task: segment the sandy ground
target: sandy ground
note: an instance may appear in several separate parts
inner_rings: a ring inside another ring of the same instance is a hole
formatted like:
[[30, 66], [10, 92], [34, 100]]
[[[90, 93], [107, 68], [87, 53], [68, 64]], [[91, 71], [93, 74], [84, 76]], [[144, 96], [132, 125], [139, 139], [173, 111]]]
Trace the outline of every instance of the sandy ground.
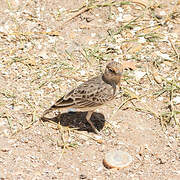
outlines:
[[[162, 1], [158, 0], [154, 1], [143, 0], [125, 1], [94, 1], [72, 0], [38, 1], [9, 0], [1, 1], [0, 12], [0, 130], [0, 179], [4, 180], [17, 179], [55, 179], [72, 180], [76, 179], [99, 180], [105, 179], [112, 180], [152, 180], [176, 180], [180, 179], [180, 85], [180, 1], [176, 0]], [[53, 122], [43, 122], [39, 120], [44, 110], [50, 107], [56, 100], [69, 91], [86, 80], [99, 74], [104, 70], [106, 64], [113, 59], [124, 64], [125, 69], [122, 81], [122, 89], [114, 101], [98, 109], [92, 116], [92, 121], [101, 132], [100, 136], [95, 134], [85, 119], [86, 112], [63, 112], [62, 117], [56, 116]], [[114, 149], [127, 152], [132, 156], [133, 160], [129, 166], [120, 170], [114, 169], [107, 169], [103, 164], [103, 159], [106, 153]]]

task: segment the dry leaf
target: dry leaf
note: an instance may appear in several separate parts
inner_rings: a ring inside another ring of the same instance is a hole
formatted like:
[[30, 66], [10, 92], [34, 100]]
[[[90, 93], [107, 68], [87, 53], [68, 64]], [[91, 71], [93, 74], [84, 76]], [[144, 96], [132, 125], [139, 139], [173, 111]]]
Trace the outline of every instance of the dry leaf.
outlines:
[[132, 32], [126, 32], [126, 37], [129, 38], [133, 38], [133, 36]]
[[122, 42], [121, 49], [126, 52], [130, 45], [130, 43], [129, 42], [125, 43], [127, 42], [123, 43]]
[[145, 7], [148, 6], [148, 2], [149, 4], [148, 0], [131, 0], [131, 2], [138, 4]]
[[159, 76], [158, 72], [153, 72], [153, 74], [152, 74], [154, 78], [155, 81], [159, 84], [163, 83], [162, 82], [162, 79], [160, 75]]
[[168, 66], [172, 66], [172, 62], [168, 61], [166, 61], [162, 62]]
[[34, 58], [30, 58], [32, 59], [27, 60], [27, 64], [31, 66], [35, 66], [36, 64], [36, 62]]
[[143, 34], [147, 34], [151, 32], [151, 29], [150, 28], [146, 28], [141, 31]]
[[60, 32], [56, 31], [52, 31], [50, 32], [46, 32], [46, 34], [53, 36], [59, 36], [60, 34]]
[[86, 25], [80, 25], [80, 29], [90, 29], [90, 26]]
[[127, 68], [131, 68], [129, 69], [135, 70], [136, 68], [136, 62], [130, 61], [125, 61], [122, 63], [124, 69]]
[[69, 35], [69, 36], [71, 39], [75, 39], [76, 35], [74, 32], [71, 32]]
[[143, 48], [142, 44], [135, 44], [129, 51], [130, 54], [133, 54], [139, 51]]

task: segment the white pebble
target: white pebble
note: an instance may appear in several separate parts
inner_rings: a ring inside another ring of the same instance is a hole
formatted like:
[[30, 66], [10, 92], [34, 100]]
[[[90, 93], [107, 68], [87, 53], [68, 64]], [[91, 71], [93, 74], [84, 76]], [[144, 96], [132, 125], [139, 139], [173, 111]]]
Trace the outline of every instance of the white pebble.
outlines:
[[163, 101], [164, 98], [161, 96], [156, 99], [159, 101]]
[[160, 11], [159, 14], [161, 16], [166, 16], [167, 13], [164, 11]]
[[83, 77], [86, 73], [85, 70], [81, 70], [80, 73]]
[[124, 9], [120, 7], [118, 7], [118, 11], [121, 13], [124, 12]]
[[96, 33], [91, 33], [91, 37], [95, 37], [96, 35]]
[[176, 104], [179, 104], [180, 102], [180, 96], [175, 96], [177, 97], [173, 98], [173, 102]]
[[143, 77], [145, 77], [143, 76], [147, 73], [145, 72], [140, 71], [136, 71], [134, 72], [135, 76], [137, 82], [138, 81]]
[[123, 20], [123, 15], [121, 14], [119, 14], [116, 19], [116, 22], [122, 22]]
[[87, 43], [90, 45], [96, 44], [95, 43], [95, 42], [91, 40]]
[[171, 59], [168, 54], [164, 54], [159, 51], [157, 51], [156, 54], [162, 58], [164, 59], [171, 60]]
[[138, 42], [141, 43], [145, 43], [146, 41], [147, 40], [143, 37], [139, 37]]

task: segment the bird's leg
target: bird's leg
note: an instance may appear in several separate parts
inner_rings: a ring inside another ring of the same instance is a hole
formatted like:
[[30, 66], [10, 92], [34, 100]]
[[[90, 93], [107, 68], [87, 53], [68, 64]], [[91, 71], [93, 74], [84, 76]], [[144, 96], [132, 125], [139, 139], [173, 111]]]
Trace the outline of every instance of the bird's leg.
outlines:
[[91, 126], [92, 128], [95, 132], [95, 133], [99, 134], [99, 132], [94, 125], [90, 119], [93, 112], [94, 111], [88, 111], [88, 114], [87, 112], [86, 118], [88, 122]]

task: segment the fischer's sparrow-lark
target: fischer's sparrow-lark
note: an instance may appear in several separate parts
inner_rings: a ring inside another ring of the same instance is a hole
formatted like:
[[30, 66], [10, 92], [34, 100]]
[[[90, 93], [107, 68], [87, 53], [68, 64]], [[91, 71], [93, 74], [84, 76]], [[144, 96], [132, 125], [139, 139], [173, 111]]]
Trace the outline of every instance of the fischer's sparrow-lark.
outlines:
[[47, 114], [54, 110], [58, 109], [61, 110], [71, 108], [75, 109], [79, 111], [87, 111], [86, 119], [96, 133], [100, 133], [99, 132], [94, 125], [90, 119], [93, 112], [96, 109], [100, 106], [105, 104], [110, 101], [114, 99], [115, 95], [116, 95], [117, 87], [118, 85], [120, 88], [120, 82], [123, 70], [123, 68], [121, 64], [117, 62], [113, 61], [107, 64], [107, 65], [104, 73], [85, 82], [62, 97], [53, 105], [47, 110], [44, 113], [42, 119]]

